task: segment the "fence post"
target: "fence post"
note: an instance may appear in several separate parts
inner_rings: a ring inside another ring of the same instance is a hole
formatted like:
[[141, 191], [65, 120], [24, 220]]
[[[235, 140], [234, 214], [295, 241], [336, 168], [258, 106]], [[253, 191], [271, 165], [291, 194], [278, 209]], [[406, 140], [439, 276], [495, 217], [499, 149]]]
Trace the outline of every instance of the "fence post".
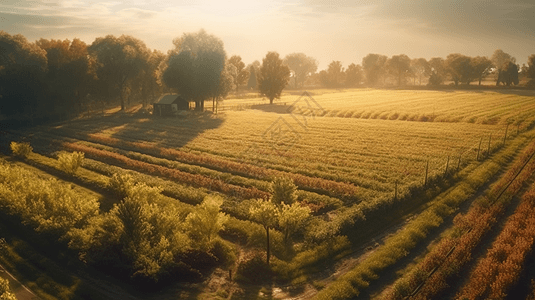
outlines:
[[448, 155], [447, 162], [444, 174], [446, 176], [448, 172], [449, 163], [450, 159], [450, 155], [449, 157]]
[[507, 135], [508, 128], [509, 126], [509, 122], [506, 127], [504, 138], [503, 145], [505, 146], [506, 139]]
[[479, 157], [481, 146], [482, 141], [483, 137], [481, 137], [478, 149], [476, 160], [479, 161]]
[[428, 174], [429, 160], [427, 160], [426, 169], [425, 177], [424, 186], [427, 186]]

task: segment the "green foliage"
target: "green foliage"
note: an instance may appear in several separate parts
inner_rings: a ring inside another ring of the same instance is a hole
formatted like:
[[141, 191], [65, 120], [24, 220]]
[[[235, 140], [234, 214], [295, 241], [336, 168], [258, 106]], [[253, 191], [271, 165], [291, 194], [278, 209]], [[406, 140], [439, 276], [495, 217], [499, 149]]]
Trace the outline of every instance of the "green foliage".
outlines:
[[111, 190], [117, 195], [120, 200], [130, 195], [128, 194], [131, 192], [134, 185], [134, 178], [129, 174], [122, 174], [114, 173], [110, 179], [107, 186]]
[[219, 231], [223, 229], [228, 217], [225, 213], [220, 212], [220, 208], [223, 202], [222, 197], [211, 195], [206, 197], [202, 203], [195, 208], [193, 212], [188, 215], [186, 219], [186, 225], [192, 241], [196, 244], [199, 249], [207, 250], [211, 248], [213, 242]]
[[272, 202], [277, 205], [286, 204], [292, 204], [297, 201], [298, 196], [297, 193], [297, 186], [294, 184], [292, 179], [287, 177], [276, 177], [272, 182], [270, 189], [270, 191], [272, 194]]
[[59, 168], [69, 175], [74, 175], [79, 167], [82, 165], [84, 158], [84, 153], [75, 151], [75, 152], [70, 153], [64, 152], [60, 152], [58, 155]]
[[10, 144], [10, 147], [14, 156], [17, 157], [24, 159], [25, 158], [31, 153], [33, 149], [30, 145], [30, 144], [25, 142], [21, 143], [15, 142], [13, 140]]
[[258, 74], [256, 74], [259, 89], [260, 93], [266, 96], [270, 100], [270, 104], [272, 104], [275, 98], [280, 98], [281, 92], [288, 84], [290, 77], [290, 71], [289, 66], [285, 65], [277, 52], [268, 52], [262, 63], [261, 67]]
[[295, 202], [290, 205], [283, 203], [281, 209], [278, 213], [278, 220], [279, 226], [283, 229], [284, 233], [284, 239], [287, 243], [292, 234], [293, 234], [305, 225], [310, 215], [311, 211], [308, 207], [303, 207], [299, 202]]
[[0, 277], [0, 300], [16, 300], [15, 294], [11, 292], [11, 290], [9, 286], [9, 281], [6, 279]]
[[276, 205], [272, 202], [261, 199], [255, 199], [251, 204], [249, 212], [251, 219], [260, 224], [264, 226], [264, 228], [271, 228], [277, 224], [277, 209]]

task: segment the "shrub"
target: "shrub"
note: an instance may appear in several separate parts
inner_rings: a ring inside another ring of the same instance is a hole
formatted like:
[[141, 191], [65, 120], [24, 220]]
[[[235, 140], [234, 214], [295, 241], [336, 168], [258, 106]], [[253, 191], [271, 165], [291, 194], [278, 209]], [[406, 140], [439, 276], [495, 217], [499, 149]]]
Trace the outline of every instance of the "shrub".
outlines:
[[14, 293], [12, 293], [9, 287], [9, 281], [0, 277], [0, 299], [5, 300], [14, 300], [18, 299], [16, 298]]
[[130, 191], [134, 184], [134, 180], [132, 176], [128, 174], [120, 174], [114, 173], [110, 179], [107, 185], [108, 189], [110, 189], [113, 193], [117, 195], [118, 198], [122, 199], [128, 196], [129, 191]]
[[30, 145], [29, 143], [24, 143], [26, 142], [20, 143], [11, 141], [10, 147], [14, 156], [17, 157], [21, 158], [25, 158], [31, 153], [33, 149]]
[[79, 167], [82, 165], [84, 158], [84, 154], [85, 153], [76, 151], [71, 153], [63, 152], [59, 153], [58, 158], [59, 165], [61, 170], [70, 175], [74, 175]]

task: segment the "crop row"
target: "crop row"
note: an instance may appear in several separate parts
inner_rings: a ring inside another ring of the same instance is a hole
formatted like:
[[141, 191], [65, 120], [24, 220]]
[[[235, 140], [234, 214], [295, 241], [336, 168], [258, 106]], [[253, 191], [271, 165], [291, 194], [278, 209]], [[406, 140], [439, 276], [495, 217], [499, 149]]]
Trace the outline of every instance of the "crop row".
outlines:
[[[448, 281], [457, 276], [465, 264], [471, 260], [474, 249], [478, 246], [482, 236], [489, 232], [502, 214], [513, 195], [518, 192], [527, 178], [532, 175], [535, 170], [535, 161], [530, 160], [535, 151], [535, 143], [531, 143], [514, 165], [492, 186], [488, 195], [474, 203], [466, 215], [458, 215], [454, 220], [454, 227], [452, 235], [444, 239], [416, 266], [415, 270], [399, 281], [391, 297], [396, 298], [401, 298], [414, 291], [416, 299], [427, 299], [435, 297], [442, 292], [448, 285]], [[507, 191], [501, 199], [496, 199], [497, 195], [502, 193], [507, 186]], [[425, 274], [430, 274], [428, 278]]]
[[451, 215], [461, 204], [467, 200], [486, 182], [499, 170], [501, 165], [505, 164], [509, 156], [524, 144], [525, 139], [518, 139], [494, 156], [492, 160], [487, 160], [467, 173], [459, 175], [465, 178], [453, 188], [441, 194], [429, 203], [429, 207], [409, 223], [406, 227], [390, 238], [366, 259], [352, 270], [340, 277], [333, 283], [318, 293], [317, 299], [345, 299], [357, 296], [368, 286], [370, 282], [377, 279], [385, 268], [394, 264], [409, 253], [418, 243], [426, 238], [430, 230], [439, 226], [447, 216]]
[[518, 278], [524, 264], [526, 256], [531, 250], [535, 237], [535, 216], [533, 212], [535, 208], [535, 188], [532, 188], [528, 193], [524, 194], [521, 204], [517, 208], [514, 214], [508, 218], [507, 222], [499, 235], [484, 259], [482, 259], [471, 273], [469, 281], [461, 290], [456, 297], [462, 299], [498, 299], [505, 298], [507, 291]]

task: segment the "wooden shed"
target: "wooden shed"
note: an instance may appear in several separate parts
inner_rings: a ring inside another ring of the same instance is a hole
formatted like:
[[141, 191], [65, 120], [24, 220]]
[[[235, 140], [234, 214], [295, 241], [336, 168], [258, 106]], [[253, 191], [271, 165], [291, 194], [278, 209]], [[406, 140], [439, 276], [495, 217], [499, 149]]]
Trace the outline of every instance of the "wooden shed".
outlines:
[[153, 106], [154, 109], [153, 112], [154, 115], [163, 116], [172, 116], [180, 110], [189, 110], [189, 101], [180, 95], [174, 94], [168, 94], [170, 95], [165, 95], [160, 98], [159, 101], [154, 103]]

